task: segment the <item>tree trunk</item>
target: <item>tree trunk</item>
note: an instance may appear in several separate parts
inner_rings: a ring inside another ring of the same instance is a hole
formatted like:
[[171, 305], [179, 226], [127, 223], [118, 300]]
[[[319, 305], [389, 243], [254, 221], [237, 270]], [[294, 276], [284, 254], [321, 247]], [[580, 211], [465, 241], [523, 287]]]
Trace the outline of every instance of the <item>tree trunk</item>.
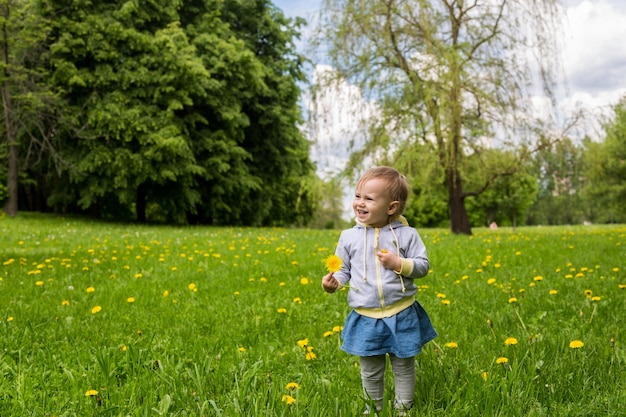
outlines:
[[448, 200], [449, 207], [452, 233], [457, 234], [462, 234], [471, 235], [472, 233], [467, 212], [465, 205], [465, 195], [464, 197], [459, 173], [454, 170], [446, 170], [446, 181], [448, 189], [449, 201]]
[[9, 139], [8, 173], [8, 179], [7, 183], [8, 193], [8, 198], [4, 207], [4, 212], [8, 215], [12, 217], [16, 216], [18, 212], [18, 192], [19, 170], [18, 148], [13, 139]]
[[136, 218], [139, 223], [145, 223], [147, 219], [146, 218], [146, 206], [147, 192], [145, 183], [143, 183], [138, 185], [136, 193], [136, 206], [135, 204], [136, 212]]

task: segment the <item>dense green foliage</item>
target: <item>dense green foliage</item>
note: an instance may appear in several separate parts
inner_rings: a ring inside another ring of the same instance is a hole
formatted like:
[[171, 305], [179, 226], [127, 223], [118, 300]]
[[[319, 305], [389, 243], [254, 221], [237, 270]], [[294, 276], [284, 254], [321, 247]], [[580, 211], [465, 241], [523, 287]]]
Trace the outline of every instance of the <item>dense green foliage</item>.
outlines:
[[587, 186], [585, 190], [585, 196], [590, 202], [590, 214], [602, 222], [621, 223], [626, 222], [626, 167], [626, 96], [614, 107], [614, 116], [611, 121], [605, 124], [606, 139], [602, 142], [594, 142], [590, 140], [585, 142], [585, 157], [583, 167]]
[[[296, 54], [294, 43], [301, 21], [290, 21], [269, 0], [211, 0], [134, 2], [119, 0], [91, 1], [33, 0], [31, 10], [49, 21], [44, 47], [46, 52], [40, 59], [51, 70], [46, 82], [63, 96], [55, 132], [59, 153], [64, 163], [60, 173], [48, 165], [24, 171], [38, 183], [25, 187], [26, 193], [42, 193], [51, 207], [60, 212], [83, 212], [106, 218], [222, 224], [270, 225], [307, 223], [314, 205], [311, 195], [314, 172], [309, 157], [309, 146], [297, 127], [301, 120], [298, 82], [303, 81], [303, 58]], [[25, 155], [29, 144], [24, 139], [21, 151]]]
[[[351, 417], [360, 415], [364, 409], [357, 358], [339, 350], [340, 328], [348, 311], [344, 292], [328, 295], [320, 287], [325, 258], [333, 251], [340, 231], [273, 228], [139, 226], [27, 214], [0, 217], [0, 416], [262, 416]], [[626, 307], [626, 228], [622, 226], [577, 226], [488, 230], [478, 227], [472, 237], [455, 235], [444, 229], [420, 229], [431, 259], [431, 272], [419, 282], [418, 299], [430, 315], [439, 335], [418, 357], [416, 404], [409, 416], [466, 416], [478, 415], [517, 417], [625, 416], [626, 404], [626, 344], [622, 313]], [[394, 416], [387, 405], [381, 416]], [[394, 386], [388, 375], [387, 394]]]

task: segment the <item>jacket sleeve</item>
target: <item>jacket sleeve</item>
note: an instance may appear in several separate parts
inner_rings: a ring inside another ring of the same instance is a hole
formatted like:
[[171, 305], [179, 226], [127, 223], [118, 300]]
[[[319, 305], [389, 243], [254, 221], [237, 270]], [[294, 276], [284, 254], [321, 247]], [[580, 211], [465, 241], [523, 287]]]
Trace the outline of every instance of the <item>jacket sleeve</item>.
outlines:
[[413, 229], [413, 233], [407, 238], [407, 244], [404, 255], [406, 255], [402, 259], [402, 269], [400, 272], [402, 276], [413, 278], [420, 278], [425, 276], [428, 274], [430, 265], [425, 246], [421, 238], [415, 229]]

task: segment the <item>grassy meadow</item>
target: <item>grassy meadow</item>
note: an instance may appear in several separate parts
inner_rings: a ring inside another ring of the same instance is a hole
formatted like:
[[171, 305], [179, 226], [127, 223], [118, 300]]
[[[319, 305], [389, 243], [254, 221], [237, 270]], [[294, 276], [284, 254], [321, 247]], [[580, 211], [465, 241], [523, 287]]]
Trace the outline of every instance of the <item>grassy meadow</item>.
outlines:
[[[328, 295], [319, 287], [325, 268], [322, 260], [332, 253], [340, 231], [264, 228], [167, 227], [105, 223], [25, 213], [16, 218], [0, 217], [0, 416], [359, 416], [364, 409], [357, 358], [340, 351], [339, 333], [348, 310], [344, 292]], [[417, 359], [418, 367], [415, 416], [626, 416], [626, 226], [567, 227], [476, 229], [472, 237], [451, 235], [447, 230], [420, 229], [431, 259], [431, 273], [421, 280], [418, 297], [440, 334]], [[387, 405], [382, 416], [395, 415]], [[394, 382], [388, 374], [389, 396]]]

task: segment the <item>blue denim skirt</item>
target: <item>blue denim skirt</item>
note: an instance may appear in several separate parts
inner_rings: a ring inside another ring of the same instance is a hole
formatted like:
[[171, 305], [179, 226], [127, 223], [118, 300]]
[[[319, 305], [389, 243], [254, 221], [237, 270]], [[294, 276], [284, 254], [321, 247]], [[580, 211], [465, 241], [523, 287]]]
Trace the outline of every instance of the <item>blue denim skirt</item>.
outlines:
[[346, 319], [342, 333], [343, 342], [341, 349], [348, 353], [359, 356], [373, 356], [391, 353], [400, 358], [407, 358], [415, 356], [420, 353], [424, 345], [435, 338], [437, 334], [428, 315], [421, 305], [416, 300], [412, 305], [394, 316], [388, 318], [378, 319], [363, 316], [352, 310]]

